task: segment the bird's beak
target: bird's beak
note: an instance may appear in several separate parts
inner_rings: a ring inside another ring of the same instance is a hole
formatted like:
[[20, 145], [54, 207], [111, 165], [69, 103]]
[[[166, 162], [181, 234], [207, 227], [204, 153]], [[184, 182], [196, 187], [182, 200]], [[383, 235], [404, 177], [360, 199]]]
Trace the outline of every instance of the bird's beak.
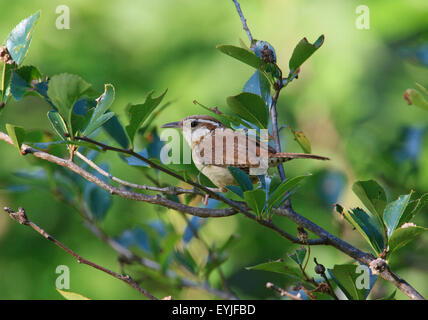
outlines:
[[162, 125], [162, 128], [181, 128], [182, 126], [181, 121], [176, 121], [178, 122], [173, 122]]

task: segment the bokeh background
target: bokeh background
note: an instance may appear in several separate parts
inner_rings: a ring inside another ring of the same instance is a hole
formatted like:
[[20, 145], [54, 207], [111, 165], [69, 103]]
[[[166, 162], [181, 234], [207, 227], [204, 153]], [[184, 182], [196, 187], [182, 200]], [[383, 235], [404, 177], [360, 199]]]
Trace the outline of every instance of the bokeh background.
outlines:
[[[356, 179], [377, 179], [387, 190], [391, 200], [414, 189], [418, 193], [428, 192], [428, 113], [406, 104], [402, 94], [416, 82], [428, 86], [428, 2], [424, 0], [373, 0], [369, 1], [315, 0], [242, 0], [241, 5], [255, 38], [268, 41], [275, 47], [280, 67], [288, 71], [288, 60], [295, 45], [305, 36], [312, 42], [322, 33], [326, 38], [324, 45], [304, 64], [299, 78], [281, 93], [278, 109], [281, 123], [303, 131], [312, 143], [313, 153], [329, 156], [332, 160], [328, 164], [304, 162], [286, 164], [286, 175], [294, 176], [308, 172], [313, 173], [293, 197], [294, 208], [326, 229], [365, 250], [369, 249], [356, 232], [344, 225], [332, 210], [332, 205], [338, 202], [348, 207], [360, 204], [352, 193], [351, 186]], [[128, 102], [143, 102], [146, 94], [153, 89], [157, 94], [168, 88], [167, 99], [174, 103], [156, 119], [155, 125], [178, 120], [188, 115], [202, 113], [202, 109], [191, 102], [195, 99], [206, 105], [226, 110], [226, 96], [238, 94], [253, 72], [251, 68], [215, 50], [217, 44], [239, 44], [239, 37], [248, 43], [232, 1], [147, 0], [141, 1], [0, 0], [0, 39], [4, 39], [18, 22], [38, 10], [42, 11], [25, 64], [37, 65], [44, 74], [52, 75], [64, 72], [79, 74], [101, 92], [105, 83], [112, 83], [117, 90], [113, 109], [123, 120]], [[135, 290], [115, 279], [77, 262], [37, 234], [13, 222], [4, 214], [0, 214], [0, 299], [60, 299], [55, 289], [55, 270], [58, 265], [68, 265], [71, 271], [71, 290], [94, 299], [141, 299]], [[82, 225], [82, 219], [74, 210], [53, 198], [49, 190], [34, 188], [20, 192], [10, 187], [27, 183], [15, 172], [35, 167], [28, 159], [20, 156], [12, 146], [0, 142], [0, 207], [25, 207], [31, 219], [84, 257], [118, 271], [117, 254]], [[287, 287], [284, 279], [274, 274], [244, 270], [248, 266], [283, 257], [297, 247], [255, 223], [238, 215], [228, 218], [207, 220], [201, 230], [201, 235], [209, 243], [222, 243], [233, 233], [241, 238], [230, 251], [223, 269], [233, 289], [243, 298], [269, 298], [275, 295], [264, 287], [267, 280]], [[126, 230], [144, 226], [155, 219], [174, 224], [177, 230], [185, 230], [184, 222], [176, 212], [114, 197], [113, 205], [99, 225], [112, 237], [120, 236]], [[428, 237], [424, 236], [400, 251], [391, 261], [392, 268], [428, 297]], [[46, 114], [49, 105], [34, 96], [18, 102], [11, 102], [0, 116], [0, 130], [8, 122], [31, 128], [51, 130]], [[129, 167], [114, 154], [103, 154], [100, 159], [109, 163], [113, 175], [139, 183], [149, 183], [138, 168]], [[186, 299], [211, 299], [211, 295], [195, 289], [167, 290], [152, 281], [141, 284], [155, 295]], [[319, 246], [312, 248], [312, 254], [327, 267], [351, 261], [348, 257], [333, 248]], [[56, 7], [63, 4], [70, 6], [71, 30], [56, 30]], [[358, 30], [355, 25], [357, 5], [366, 4], [370, 10], [370, 30]], [[285, 129], [281, 132], [284, 150], [301, 152], [289, 131]], [[385, 295], [394, 289], [380, 279], [373, 290], [374, 297]], [[415, 220], [420, 225], [428, 226], [427, 208]], [[275, 221], [294, 234], [296, 226], [287, 220]], [[206, 254], [194, 238], [194, 256]], [[209, 279], [213, 286], [221, 286], [215, 271]], [[141, 272], [134, 268], [129, 268], [130, 272]], [[406, 297], [398, 292], [397, 298]]]

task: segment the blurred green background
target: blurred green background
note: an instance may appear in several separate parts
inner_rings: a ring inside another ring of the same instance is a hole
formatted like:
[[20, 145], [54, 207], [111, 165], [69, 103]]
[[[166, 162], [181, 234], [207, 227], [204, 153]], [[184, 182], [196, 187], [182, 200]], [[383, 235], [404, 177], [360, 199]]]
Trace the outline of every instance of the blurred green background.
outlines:
[[[324, 228], [365, 250], [369, 249], [357, 233], [343, 223], [332, 210], [333, 203], [338, 202], [348, 207], [360, 204], [349, 188], [356, 179], [376, 179], [387, 189], [391, 200], [413, 189], [419, 194], [428, 191], [428, 165], [427, 113], [405, 103], [402, 93], [417, 82], [428, 87], [428, 2], [424, 0], [373, 0], [369, 1], [315, 0], [242, 0], [241, 4], [254, 38], [268, 41], [275, 47], [280, 67], [286, 72], [293, 47], [305, 36], [312, 42], [322, 33], [326, 38], [324, 45], [303, 65], [299, 78], [281, 93], [278, 107], [281, 125], [287, 124], [298, 130], [303, 130], [312, 143], [313, 153], [331, 157], [330, 163], [297, 162], [285, 165], [286, 175], [294, 176], [308, 172], [314, 173], [292, 198], [295, 209]], [[84, 1], [0, 0], [0, 39], [4, 39], [19, 21], [41, 9], [41, 14], [25, 64], [37, 65], [43, 73], [51, 76], [63, 72], [79, 74], [101, 92], [105, 83], [112, 83], [117, 90], [113, 109], [123, 121], [126, 104], [143, 102], [146, 94], [153, 88], [157, 94], [168, 88], [167, 99], [175, 102], [156, 119], [156, 125], [180, 119], [187, 115], [203, 113], [202, 109], [192, 103], [195, 98], [203, 104], [226, 110], [225, 97], [239, 93], [253, 72], [251, 68], [215, 50], [217, 44], [239, 44], [239, 37], [248, 43], [232, 1], [147, 0], [141, 1]], [[71, 290], [94, 299], [141, 299], [135, 290], [113, 278], [77, 262], [37, 234], [13, 222], [4, 214], [0, 214], [0, 299], [60, 299], [55, 289], [57, 265], [68, 265], [71, 271]], [[17, 154], [15, 147], [0, 142], [0, 207], [25, 207], [30, 218], [82, 256], [118, 271], [117, 254], [87, 230], [76, 212], [52, 197], [49, 191], [33, 189], [29, 192], [11, 193], [8, 186], [24, 183], [14, 171], [33, 167], [30, 160]], [[297, 247], [257, 224], [239, 215], [227, 218], [208, 220], [200, 231], [207, 243], [223, 243], [232, 233], [240, 236], [240, 242], [232, 248], [223, 268], [232, 288], [243, 298], [269, 298], [275, 295], [264, 287], [267, 280], [287, 287], [284, 279], [273, 274], [244, 270], [248, 266], [282, 257]], [[114, 197], [113, 206], [100, 225], [110, 236], [119, 236], [125, 230], [144, 225], [152, 219], [171, 220], [178, 229], [184, 230], [183, 220], [176, 212]], [[408, 246], [390, 261], [392, 268], [424, 295], [428, 297], [428, 248], [425, 236]], [[0, 128], [3, 132], [6, 122], [34, 128], [51, 130], [46, 114], [50, 107], [39, 98], [29, 97], [19, 102], [11, 101], [0, 116]], [[148, 183], [138, 169], [125, 165], [115, 154], [103, 154], [100, 158], [109, 163], [114, 175], [138, 183]], [[213, 297], [203, 291], [187, 289], [169, 291], [143, 278], [142, 286], [160, 297], [172, 294], [175, 299], [208, 299]], [[348, 257], [333, 248], [320, 246], [312, 248], [312, 255], [327, 267], [351, 261]], [[56, 6], [65, 4], [70, 7], [71, 30], [56, 30]], [[366, 4], [370, 10], [370, 30], [358, 30], [355, 25], [357, 5]], [[287, 129], [281, 131], [283, 150], [301, 152]], [[373, 290], [374, 297], [385, 295], [394, 288], [380, 279]], [[296, 225], [283, 219], [275, 219], [277, 223], [295, 235]], [[416, 219], [417, 224], [428, 226], [426, 209]], [[213, 286], [220, 286], [218, 275], [214, 272], [210, 279]], [[206, 254], [198, 248], [197, 239], [193, 239], [196, 254]], [[396, 297], [404, 298], [400, 291]]]

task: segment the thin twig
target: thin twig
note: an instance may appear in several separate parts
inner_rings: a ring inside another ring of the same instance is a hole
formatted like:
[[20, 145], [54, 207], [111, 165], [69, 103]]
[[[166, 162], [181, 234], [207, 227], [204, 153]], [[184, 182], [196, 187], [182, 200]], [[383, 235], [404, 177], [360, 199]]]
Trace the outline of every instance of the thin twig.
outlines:
[[290, 293], [276, 285], [270, 282], [267, 282], [266, 284], [266, 288], [271, 289], [272, 289], [278, 293], [282, 296], [285, 296], [293, 300], [303, 300], [300, 294], [296, 295]]
[[240, 7], [240, 5], [237, 0], [233, 0], [234, 3], [236, 7], [236, 9], [239, 15], [242, 22], [243, 28], [245, 30], [250, 41], [250, 45], [252, 45], [254, 40], [252, 35], [247, 25], [246, 20], [244, 16]]
[[159, 192], [165, 194], [177, 195], [186, 194], [193, 194], [203, 196], [206, 194], [196, 189], [185, 189], [171, 186], [162, 188], [160, 187], [156, 187], [144, 185], [135, 184], [118, 178], [112, 175], [101, 168], [94, 162], [76, 150], [75, 155], [85, 162], [91, 167], [104, 176], [124, 186], [136, 189], [151, 191]]
[[27, 218], [24, 208], [20, 207], [16, 213], [11, 209], [5, 206], [4, 211], [7, 212], [12, 219], [24, 225], [29, 226], [45, 238], [49, 240], [72, 256], [77, 259], [78, 263], [82, 263], [108, 274], [126, 283], [134, 288], [151, 300], [159, 300], [152, 295], [146, 290], [141, 287], [128, 275], [122, 275], [115, 272], [97, 264], [86, 259], [82, 257], [70, 249], [50, 235], [45, 231]]

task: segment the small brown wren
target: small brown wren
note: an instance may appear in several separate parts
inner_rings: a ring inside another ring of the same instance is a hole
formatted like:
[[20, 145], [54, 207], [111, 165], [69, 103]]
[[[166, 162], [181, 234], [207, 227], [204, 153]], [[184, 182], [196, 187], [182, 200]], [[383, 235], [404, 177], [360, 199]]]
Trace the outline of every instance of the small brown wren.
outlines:
[[[237, 183], [227, 167], [237, 167], [250, 174], [252, 169], [263, 167], [263, 162], [266, 168], [278, 166], [280, 163], [295, 159], [305, 159], [328, 160], [328, 158], [311, 154], [299, 153], [278, 153], [270, 146], [243, 132], [228, 128], [219, 121], [213, 117], [204, 115], [195, 115], [187, 117], [180, 121], [166, 124], [161, 128], [177, 128], [182, 129], [184, 138], [191, 148], [193, 161], [198, 169], [223, 191], [227, 185], [233, 185]], [[258, 176], [254, 176], [255, 181]]]

